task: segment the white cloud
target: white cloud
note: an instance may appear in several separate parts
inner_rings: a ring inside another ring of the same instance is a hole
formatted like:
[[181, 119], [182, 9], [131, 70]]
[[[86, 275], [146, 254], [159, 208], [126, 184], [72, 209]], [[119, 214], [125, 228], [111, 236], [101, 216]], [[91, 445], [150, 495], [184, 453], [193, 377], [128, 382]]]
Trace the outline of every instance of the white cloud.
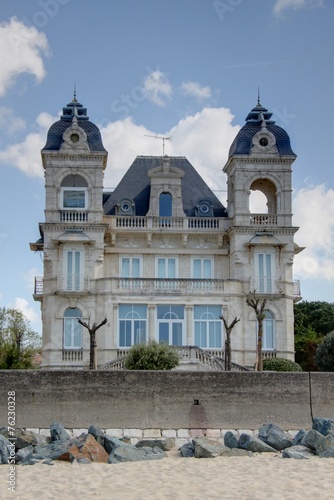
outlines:
[[194, 82], [188, 81], [190, 82], [183, 82], [181, 86], [181, 90], [187, 95], [189, 95], [201, 100], [210, 98], [212, 94], [211, 90], [209, 86], [201, 86], [198, 82]]
[[291, 9], [296, 10], [302, 8], [321, 7], [323, 4], [323, 0], [276, 0], [274, 7], [274, 14], [276, 15], [280, 15], [284, 10]]
[[0, 95], [4, 95], [6, 91], [14, 82], [18, 74], [25, 73], [33, 74], [38, 82], [42, 80], [46, 74], [43, 62], [43, 56], [48, 56], [49, 52], [48, 42], [44, 33], [40, 32], [34, 27], [29, 27], [14, 17], [7, 22], [0, 23], [0, 58], [1, 62], [0, 83]]
[[0, 152], [0, 163], [17, 168], [29, 176], [34, 177], [43, 177], [44, 173], [41, 161], [40, 151], [45, 144], [48, 129], [58, 118], [53, 117], [47, 113], [42, 113], [36, 118], [36, 122], [39, 129], [38, 131], [29, 133], [24, 140], [20, 143], [10, 145], [4, 150]]
[[171, 85], [168, 80], [167, 75], [159, 70], [154, 70], [144, 79], [143, 88], [143, 93], [147, 99], [161, 107], [165, 107], [165, 98], [170, 99], [173, 93]]
[[294, 210], [294, 224], [301, 227], [296, 235], [296, 240], [300, 246], [306, 246], [305, 250], [295, 257], [295, 261], [294, 272], [297, 277], [299, 275], [305, 278], [319, 278], [331, 281], [334, 277], [334, 189], [327, 188], [323, 185], [318, 185], [313, 187], [302, 189], [296, 193], [293, 204]]
[[21, 311], [24, 315], [31, 323], [36, 322], [40, 319], [39, 316], [35, 310], [30, 306], [28, 301], [26, 299], [19, 297], [17, 297], [14, 302], [11, 306], [13, 308]]
[[25, 128], [25, 122], [22, 118], [15, 116], [14, 112], [11, 108], [5, 107], [0, 107], [0, 128], [4, 130], [9, 135], [14, 133]]

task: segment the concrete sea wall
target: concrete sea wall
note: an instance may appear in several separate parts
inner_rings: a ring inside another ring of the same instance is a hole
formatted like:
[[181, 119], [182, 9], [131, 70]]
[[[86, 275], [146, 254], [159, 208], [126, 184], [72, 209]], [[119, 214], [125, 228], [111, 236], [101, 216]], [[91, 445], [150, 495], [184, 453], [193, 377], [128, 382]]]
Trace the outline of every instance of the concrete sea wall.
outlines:
[[54, 421], [60, 421], [67, 429], [86, 428], [93, 423], [105, 429], [258, 429], [263, 423], [273, 422], [285, 429], [312, 428], [312, 415], [334, 418], [334, 373], [224, 372], [86, 371], [0, 370], [0, 426], [8, 426], [8, 391], [15, 391], [15, 409], [16, 427], [29, 428], [46, 428]]

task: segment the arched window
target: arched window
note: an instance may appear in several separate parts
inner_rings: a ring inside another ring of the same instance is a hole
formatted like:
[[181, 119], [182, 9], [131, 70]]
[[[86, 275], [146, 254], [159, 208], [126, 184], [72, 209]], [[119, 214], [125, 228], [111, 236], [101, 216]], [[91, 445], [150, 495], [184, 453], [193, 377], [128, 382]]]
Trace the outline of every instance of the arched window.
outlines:
[[141, 305], [121, 304], [119, 307], [119, 347], [130, 347], [135, 344], [145, 343], [146, 339], [147, 305]]
[[265, 317], [263, 321], [263, 350], [274, 350], [275, 348], [275, 320], [274, 316], [272, 312], [268, 310], [264, 310]]
[[202, 348], [222, 348], [222, 321], [220, 320], [221, 310], [221, 306], [214, 306], [196, 305], [194, 308], [195, 336], [195, 345]]
[[64, 313], [64, 339], [63, 341], [64, 349], [82, 349], [82, 326], [77, 322], [82, 316], [81, 310], [77, 308], [67, 308]]
[[159, 343], [166, 343], [170, 345], [174, 345], [179, 346], [183, 345], [183, 336], [184, 314], [184, 306], [180, 305], [157, 305], [157, 314]]
[[162, 217], [171, 217], [172, 215], [172, 195], [169, 193], [161, 193], [159, 199], [159, 216]]
[[61, 198], [60, 205], [62, 209], [83, 209], [87, 208], [87, 188], [88, 186], [86, 180], [82, 176], [78, 175], [68, 175], [62, 180], [61, 185]]

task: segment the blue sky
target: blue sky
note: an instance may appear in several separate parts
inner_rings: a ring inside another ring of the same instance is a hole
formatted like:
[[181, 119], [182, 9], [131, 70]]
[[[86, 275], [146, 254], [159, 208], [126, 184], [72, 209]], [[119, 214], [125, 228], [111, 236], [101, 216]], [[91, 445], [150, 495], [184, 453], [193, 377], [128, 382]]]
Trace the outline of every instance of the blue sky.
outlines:
[[256, 105], [258, 90], [260, 86], [261, 103], [272, 111], [276, 122], [288, 131], [297, 158], [293, 172], [294, 224], [301, 227], [296, 236], [297, 243], [307, 248], [295, 259], [294, 276], [300, 280], [304, 300], [334, 300], [334, 249], [333, 104], [334, 73], [333, 64], [334, 30], [334, 1], [326, 0], [12, 0], [2, 3], [0, 11], [0, 178], [1, 200], [0, 239], [0, 306], [21, 308], [37, 331], [41, 331], [39, 305], [32, 300], [34, 276], [42, 274], [41, 256], [30, 251], [29, 243], [39, 239], [38, 223], [44, 220], [44, 187], [40, 151], [44, 145], [48, 128], [57, 119], [62, 107], [72, 99], [75, 81], [78, 100], [87, 107], [90, 119], [101, 127], [104, 144], [110, 153], [104, 186], [113, 188], [138, 154], [162, 154], [161, 141], [145, 136], [160, 134], [173, 138], [166, 145], [166, 154], [186, 155], [220, 198], [225, 201], [226, 180], [222, 171], [229, 147], [250, 109]]

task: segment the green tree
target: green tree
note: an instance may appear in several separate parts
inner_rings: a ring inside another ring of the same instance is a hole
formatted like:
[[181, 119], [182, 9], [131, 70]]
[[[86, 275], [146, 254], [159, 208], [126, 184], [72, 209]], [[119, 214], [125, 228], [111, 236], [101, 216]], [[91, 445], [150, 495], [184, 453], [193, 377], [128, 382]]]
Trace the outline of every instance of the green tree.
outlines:
[[160, 344], [154, 341], [147, 344], [137, 344], [131, 347], [125, 362], [125, 368], [131, 370], [170, 370], [179, 364], [179, 356], [174, 347], [164, 343]]
[[300, 365], [290, 360], [282, 358], [269, 358], [264, 360], [263, 361], [263, 370], [266, 371], [280, 371], [287, 372], [287, 371], [291, 372], [302, 371], [302, 369]]
[[295, 356], [296, 362], [300, 364], [305, 371], [316, 371], [317, 367], [315, 361], [315, 357], [318, 346], [322, 341], [325, 335], [334, 330], [334, 304], [322, 301], [304, 301], [294, 305], [294, 310], [295, 320], [294, 324], [295, 344]]
[[34, 368], [33, 357], [40, 349], [41, 345], [41, 339], [39, 335], [31, 329], [29, 322], [22, 311], [11, 308], [0, 308], [0, 369], [17, 369]]
[[317, 367], [318, 367], [319, 371], [323, 371], [332, 372], [334, 371], [334, 331], [327, 333], [323, 340], [316, 350], [315, 361]]

